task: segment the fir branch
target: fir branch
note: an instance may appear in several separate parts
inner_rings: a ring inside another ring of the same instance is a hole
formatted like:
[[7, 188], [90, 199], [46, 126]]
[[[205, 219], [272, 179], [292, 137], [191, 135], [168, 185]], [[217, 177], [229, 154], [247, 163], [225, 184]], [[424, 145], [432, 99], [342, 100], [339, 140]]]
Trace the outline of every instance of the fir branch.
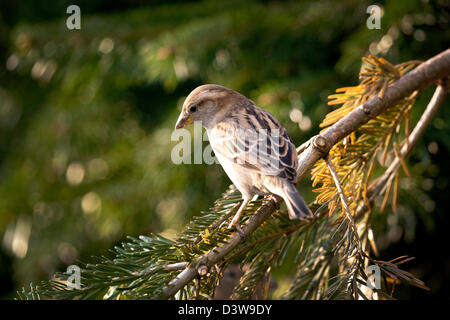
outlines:
[[383, 97], [375, 96], [365, 102], [317, 136], [313, 137], [310, 146], [299, 156], [299, 165], [297, 171], [299, 178], [302, 178], [312, 167], [318, 160], [328, 153], [332, 146], [371, 119], [378, 115], [390, 105], [404, 97], [408, 96], [415, 91], [423, 88], [433, 82], [444, 78], [448, 76], [450, 68], [450, 49], [448, 49], [423, 63], [415, 69], [401, 77], [385, 90]]
[[[449, 86], [450, 78], [444, 78], [438, 85], [430, 101], [410, 135], [405, 140], [402, 144], [404, 146], [401, 148], [400, 155], [402, 159], [406, 158], [412, 149], [423, 134], [441, 105], [450, 89]], [[378, 178], [369, 188], [368, 193], [368, 201], [372, 203], [376, 196], [381, 193], [382, 189], [387, 185], [388, 181], [392, 179], [401, 164], [401, 159], [397, 156], [391, 163], [382, 176]], [[362, 202], [358, 207], [355, 214], [356, 218], [360, 216], [369, 209], [367, 202]]]
[[164, 299], [172, 296], [188, 283], [194, 279], [198, 275], [197, 268], [192, 266], [201, 266], [203, 265], [210, 268], [221, 260], [244, 240], [244, 238], [248, 236], [255, 231], [257, 227], [261, 225], [275, 210], [277, 206], [273, 200], [269, 200], [266, 204], [260, 207], [243, 228], [244, 237], [242, 237], [240, 233], [234, 232], [227, 242], [220, 247], [216, 247], [210, 251], [196, 259], [184, 270], [166, 286], [162, 289], [162, 294], [157, 297], [159, 299]]

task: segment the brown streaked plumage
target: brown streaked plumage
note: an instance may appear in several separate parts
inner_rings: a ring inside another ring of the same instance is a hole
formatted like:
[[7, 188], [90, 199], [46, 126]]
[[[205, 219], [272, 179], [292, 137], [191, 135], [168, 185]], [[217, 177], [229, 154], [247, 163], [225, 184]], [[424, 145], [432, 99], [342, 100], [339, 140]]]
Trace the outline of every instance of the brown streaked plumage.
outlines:
[[230, 224], [230, 228], [234, 226], [239, 227], [238, 221], [248, 202], [256, 195], [276, 194], [285, 200], [290, 218], [295, 219], [310, 216], [311, 212], [296, 188], [297, 179], [296, 172], [298, 163], [296, 149], [286, 130], [272, 114], [256, 106], [254, 102], [235, 91], [218, 85], [208, 84], [197, 87], [191, 92], [184, 102], [182, 110], [176, 125], [176, 129], [181, 128], [195, 121], [201, 121], [207, 132], [211, 146], [223, 168], [233, 183], [243, 195], [243, 202]]

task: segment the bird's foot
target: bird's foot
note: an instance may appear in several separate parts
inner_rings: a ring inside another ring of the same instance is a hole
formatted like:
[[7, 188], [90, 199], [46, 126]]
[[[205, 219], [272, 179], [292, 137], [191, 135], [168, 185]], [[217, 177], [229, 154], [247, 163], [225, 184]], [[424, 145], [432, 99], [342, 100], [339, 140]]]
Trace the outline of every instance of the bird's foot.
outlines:
[[281, 204], [281, 198], [273, 194], [271, 194], [269, 198], [269, 199], [274, 201], [276, 208], [279, 209]]
[[303, 221], [312, 222], [315, 218], [316, 220], [316, 217], [312, 212], [310, 215], [302, 217], [300, 220], [305, 220]]
[[243, 239], [245, 238], [245, 234], [241, 226], [236, 219], [236, 221], [234, 221], [234, 218], [230, 223], [228, 227], [229, 231], [230, 230], [234, 228], [235, 228], [238, 233]]

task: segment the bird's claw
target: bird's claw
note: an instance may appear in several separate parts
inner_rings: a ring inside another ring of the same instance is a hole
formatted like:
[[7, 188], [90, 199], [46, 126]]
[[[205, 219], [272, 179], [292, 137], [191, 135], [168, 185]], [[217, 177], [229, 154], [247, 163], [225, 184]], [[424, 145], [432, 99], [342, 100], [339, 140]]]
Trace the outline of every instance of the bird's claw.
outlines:
[[269, 199], [274, 201], [276, 208], [279, 209], [280, 207], [281, 202], [279, 198], [275, 195], [271, 194]]
[[231, 221], [231, 222], [228, 227], [229, 231], [230, 230], [234, 228], [235, 228], [238, 233], [243, 239], [245, 238], [245, 234], [241, 226], [238, 222], [239, 221]]

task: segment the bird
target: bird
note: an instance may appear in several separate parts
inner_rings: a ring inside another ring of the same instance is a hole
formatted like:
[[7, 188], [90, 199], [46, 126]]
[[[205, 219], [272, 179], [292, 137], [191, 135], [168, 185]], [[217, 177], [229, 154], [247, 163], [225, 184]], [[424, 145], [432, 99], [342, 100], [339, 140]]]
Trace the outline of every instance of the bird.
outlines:
[[297, 170], [298, 162], [296, 148], [286, 130], [272, 114], [265, 110], [258, 107], [253, 101], [234, 90], [215, 84], [207, 84], [196, 87], [186, 98], [174, 129], [180, 129], [194, 122], [200, 122], [206, 130], [211, 147], [218, 161], [232, 182], [242, 195], [242, 202], [228, 226], [229, 229], [235, 228], [242, 233], [239, 220], [245, 208], [254, 197], [270, 195], [278, 204], [276, 195], [282, 198], [287, 205], [289, 219], [300, 219], [312, 217], [312, 213], [297, 189]]

